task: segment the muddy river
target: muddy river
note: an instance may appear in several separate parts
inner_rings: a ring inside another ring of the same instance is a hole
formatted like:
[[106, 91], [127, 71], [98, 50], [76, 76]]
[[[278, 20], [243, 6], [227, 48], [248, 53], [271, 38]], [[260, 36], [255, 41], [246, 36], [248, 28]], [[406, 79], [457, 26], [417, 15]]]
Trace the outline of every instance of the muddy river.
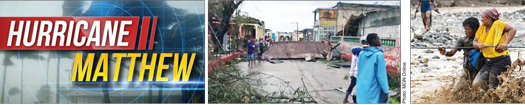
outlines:
[[[448, 103], [447, 98], [441, 98], [444, 97], [451, 97], [449, 96], [436, 96], [436, 94], [445, 95], [437, 93], [439, 92], [443, 93], [444, 89], [451, 87], [456, 78], [463, 74], [462, 70], [463, 52], [461, 51], [457, 53], [452, 57], [447, 57], [440, 54], [437, 49], [432, 49], [433, 53], [427, 52], [427, 49], [412, 49], [411, 52], [411, 87], [410, 91], [412, 103]], [[440, 8], [441, 15], [433, 11], [433, 19], [432, 30], [441, 30], [448, 28], [449, 32], [455, 37], [464, 36], [463, 29], [461, 25], [463, 20], [471, 16], [473, 16], [479, 19], [482, 17], [475, 14], [489, 7], [452, 7], [450, 8]], [[504, 21], [515, 27], [518, 31], [511, 45], [514, 46], [523, 46], [525, 38], [525, 16], [524, 18], [525, 13], [515, 14], [518, 11], [523, 11], [525, 7], [494, 7], [502, 14], [504, 14], [508, 17], [500, 17], [502, 21]], [[411, 15], [411, 24], [412, 32], [411, 36], [425, 34], [421, 31], [424, 29], [422, 22], [419, 12], [414, 19], [414, 11], [412, 8]], [[518, 51], [525, 55], [525, 49], [510, 49], [509, 54], [513, 63], [518, 57]], [[429, 62], [421, 63], [421, 60], [427, 58]], [[446, 95], [452, 95], [459, 94], [461, 93], [448, 94]], [[501, 101], [504, 102], [516, 102], [514, 101]], [[491, 95], [487, 96], [484, 96], [483, 100]], [[465, 95], [465, 97], [469, 97], [469, 95]], [[455, 103], [457, 101], [449, 101]], [[482, 103], [486, 101], [478, 101]], [[444, 99], [442, 100], [435, 100], [437, 99]]]

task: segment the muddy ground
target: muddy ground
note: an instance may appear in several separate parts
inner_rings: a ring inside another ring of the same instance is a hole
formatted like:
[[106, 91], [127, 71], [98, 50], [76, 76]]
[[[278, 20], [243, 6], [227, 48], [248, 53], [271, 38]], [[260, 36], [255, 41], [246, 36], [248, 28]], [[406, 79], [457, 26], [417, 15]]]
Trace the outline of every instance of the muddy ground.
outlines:
[[[349, 74], [349, 68], [335, 68], [331, 67], [327, 64], [320, 61], [314, 62], [307, 62], [303, 60], [283, 60], [282, 59], [283, 63], [279, 63], [273, 64], [274, 63], [264, 62], [258, 63], [252, 67], [248, 67], [248, 62], [241, 62], [237, 64], [238, 68], [242, 71], [249, 74], [252, 73], [256, 73], [250, 78], [260, 80], [262, 84], [260, 85], [262, 89], [271, 93], [274, 92], [278, 92], [282, 91], [287, 92], [294, 92], [290, 89], [295, 89], [299, 88], [303, 89], [305, 85], [306, 88], [315, 101], [319, 103], [337, 103], [342, 104], [345, 93], [337, 90], [339, 88], [343, 90], [346, 90], [350, 83], [350, 80], [344, 80], [345, 76]], [[352, 101], [349, 97], [349, 100], [352, 104]]]
[[[454, 80], [453, 79], [462, 75], [463, 74], [462, 67], [461, 63], [463, 62], [463, 53], [462, 51], [455, 54], [456, 56], [451, 57], [447, 57], [439, 54], [437, 50], [433, 50], [435, 53], [425, 53], [426, 50], [414, 49], [410, 51], [412, 52], [411, 61], [415, 61], [419, 64], [411, 64], [411, 93], [410, 91], [411, 97], [411, 103], [418, 103], [427, 102], [430, 100], [422, 99], [420, 98], [424, 96], [429, 96], [428, 92], [435, 92], [441, 89], [442, 86], [448, 86], [452, 84]], [[525, 49], [512, 49], [508, 52], [511, 57], [511, 61], [515, 61], [518, 57], [518, 51], [525, 55]], [[428, 57], [429, 61], [426, 63], [419, 63], [421, 59], [423, 59]], [[433, 59], [434, 56], [438, 56], [440, 59]], [[448, 60], [454, 58], [456, 60]], [[418, 58], [420, 56], [423, 58]]]
[[[448, 87], [453, 83], [453, 79], [463, 74], [462, 69], [463, 55], [463, 51], [458, 52], [452, 57], [447, 57], [440, 54], [437, 49], [432, 49], [433, 53], [427, 53], [427, 50], [421, 49], [411, 49], [411, 93], [411, 103], [423, 103], [436, 102], [427, 97], [433, 97], [433, 93], [442, 91], [443, 87]], [[440, 8], [441, 15], [433, 12], [433, 20], [434, 22], [431, 30], [435, 33], [440, 33], [441, 30], [449, 29], [448, 31], [454, 39], [464, 35], [462, 26], [461, 25], [463, 20], [471, 16], [474, 16], [479, 19], [482, 17], [475, 13], [489, 7], [452, 7], [450, 8]], [[501, 20], [506, 22], [515, 27], [518, 31], [515, 38], [513, 40], [510, 45], [513, 46], [523, 46], [525, 38], [525, 25], [524, 18], [525, 13], [522, 13], [525, 7], [496, 7], [500, 14], [505, 15]], [[414, 36], [427, 34], [422, 31], [424, 28], [421, 21], [420, 13], [416, 14], [416, 18], [413, 18], [415, 10], [411, 10], [411, 22], [412, 32], [411, 36], [414, 40]], [[518, 52], [524, 53], [525, 49], [510, 49], [509, 52], [512, 61], [516, 61], [518, 57]], [[411, 47], [426, 47], [421, 45], [428, 45], [428, 47], [436, 47], [439, 45], [434, 45], [432, 41], [426, 42], [419, 42], [419, 44], [413, 41]], [[444, 42], [455, 42], [455, 40], [447, 40]], [[425, 62], [424, 58], [427, 58], [429, 62]], [[445, 101], [438, 101], [441, 102], [448, 103]], [[451, 44], [453, 47], [454, 43]]]

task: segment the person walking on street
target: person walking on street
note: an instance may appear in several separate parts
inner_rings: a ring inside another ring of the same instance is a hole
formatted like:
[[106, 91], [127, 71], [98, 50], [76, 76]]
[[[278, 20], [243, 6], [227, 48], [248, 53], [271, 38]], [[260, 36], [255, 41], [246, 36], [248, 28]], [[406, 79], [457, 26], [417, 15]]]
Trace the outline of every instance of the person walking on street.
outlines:
[[[363, 45], [359, 45], [355, 47], [354, 46], [351, 50], [352, 52], [352, 56], [350, 72], [349, 73], [351, 77], [351, 82], [346, 92], [345, 99], [344, 97], [343, 103], [349, 103], [348, 98], [351, 94], [356, 84], [357, 74], [358, 70], [357, 66], [359, 54], [362, 51], [363, 47], [367, 46], [368, 43], [364, 40], [361, 40], [361, 44]], [[354, 103], [357, 103], [355, 94], [352, 98], [352, 99]]]
[[[514, 37], [516, 33], [516, 29], [512, 26], [504, 22], [499, 20], [499, 15], [498, 11], [494, 8], [488, 8], [481, 12], [481, 19], [482, 25], [478, 29], [474, 40], [473, 45], [482, 52], [485, 58], [485, 64], [481, 68], [481, 69], [474, 80], [473, 88], [474, 87], [484, 86], [487, 81], [490, 85], [490, 88], [495, 88], [499, 85], [499, 81], [497, 78], [501, 73], [507, 71], [506, 66], [511, 66], [511, 59], [508, 54], [507, 45], [511, 42]], [[492, 47], [486, 47], [489, 46], [496, 46], [496, 48]]]
[[264, 41], [263, 38], [259, 38], [258, 45], [257, 43], [259, 50], [259, 52], [257, 56], [258, 61], [261, 62], [262, 60], [262, 55], [265, 51], [266, 43], [265, 39]]
[[247, 45], [248, 49], [248, 53], [247, 51], [248, 57], [247, 57], [248, 59], [248, 63], [249, 61], [248, 67], [250, 67], [254, 65], [255, 61], [254, 62], [255, 58], [256, 48], [255, 40], [253, 39], [250, 40], [249, 39]]
[[[430, 30], [431, 18], [431, 7], [430, 5], [432, 4], [437, 12], [438, 9], [436, 3], [435, 4], [434, 0], [418, 0], [418, 6], [420, 7], [421, 15], [423, 23], [423, 24], [425, 27], [425, 31], [429, 31]], [[417, 12], [417, 9], [416, 10]]]
[[378, 35], [374, 33], [370, 33], [367, 37], [367, 42], [369, 43], [369, 47], [363, 49], [363, 51], [359, 55], [358, 66], [358, 73], [357, 78], [360, 78], [356, 82], [356, 86], [357, 103], [388, 103], [389, 86], [386, 68], [384, 56], [383, 52], [380, 47], [381, 47], [381, 41]]

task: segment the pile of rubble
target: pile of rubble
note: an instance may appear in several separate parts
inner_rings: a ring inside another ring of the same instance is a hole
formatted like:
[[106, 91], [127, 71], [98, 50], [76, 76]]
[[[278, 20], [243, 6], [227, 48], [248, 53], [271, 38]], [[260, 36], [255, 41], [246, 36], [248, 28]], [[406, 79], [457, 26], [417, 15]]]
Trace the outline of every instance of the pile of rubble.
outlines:
[[[453, 47], [457, 39], [463, 36], [463, 30], [462, 23], [466, 18], [473, 17], [480, 19], [480, 12], [456, 12], [452, 13], [444, 13], [433, 16], [432, 25], [431, 30], [426, 32], [422, 31], [425, 29], [421, 28], [411, 27], [412, 33], [411, 47], [436, 47], [440, 46], [447, 47]], [[500, 14], [500, 19], [504, 20], [508, 20], [525, 21], [525, 9], [512, 12], [504, 12]], [[518, 39], [510, 44], [512, 45], [523, 44], [525, 41], [518, 38]], [[414, 18], [416, 19], [411, 21], [419, 21], [422, 19], [418, 18]], [[517, 27], [519, 26], [514, 26]]]
[[525, 9], [521, 10], [520, 10], [509, 13], [505, 12], [500, 14], [500, 18], [501, 17], [504, 19], [512, 20], [525, 21]]
[[457, 36], [457, 35], [451, 33], [448, 28], [444, 28], [446, 29], [438, 29], [429, 31], [422, 33], [422, 31], [421, 30], [415, 31], [412, 33], [414, 34], [412, 39], [411, 42], [411, 46], [412, 48], [417, 47], [437, 47], [441, 46], [446, 47], [451, 47], [455, 46], [455, 43], [458, 37]]
[[[441, 15], [435, 15], [436, 18], [446, 18], [451, 19], [449, 18], [465, 19], [469, 17], [475, 17], [479, 19], [480, 19], [481, 13], [482, 12], [455, 12], [453, 13], [444, 13]], [[504, 12], [500, 13], [500, 19], [505, 20], [515, 20], [524, 21], [525, 19], [524, 14], [525, 16], [525, 9], [521, 10], [519, 10], [512, 12]]]
[[[465, 19], [469, 17], [473, 17], [480, 18], [481, 16], [481, 12], [460, 12], [442, 13], [440, 14], [433, 12], [432, 17], [433, 15], [433, 19], [447, 19], [458, 20]], [[519, 10], [511, 12], [500, 12], [500, 19], [505, 20], [514, 20], [525, 21], [525, 9], [521, 9], [523, 10]], [[416, 19], [422, 19], [420, 18], [413, 18]], [[415, 14], [411, 14], [412, 16]], [[416, 14], [419, 15], [419, 14], [420, 13]]]

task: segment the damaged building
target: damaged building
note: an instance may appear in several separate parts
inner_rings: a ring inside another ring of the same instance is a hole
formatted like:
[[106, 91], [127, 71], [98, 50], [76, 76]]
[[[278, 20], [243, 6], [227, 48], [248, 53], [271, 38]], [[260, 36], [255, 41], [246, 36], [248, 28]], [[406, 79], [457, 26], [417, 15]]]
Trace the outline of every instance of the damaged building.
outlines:
[[337, 5], [332, 8], [319, 8], [314, 11], [315, 23], [313, 29], [303, 30], [304, 41], [300, 42], [283, 42], [289, 38], [287, 33], [276, 32], [278, 35], [281, 42], [277, 43], [273, 43], [271, 47], [262, 56], [268, 59], [301, 59], [310, 57], [331, 59], [333, 58], [338, 59], [351, 60], [351, 48], [359, 45], [360, 38], [370, 33], [377, 33], [381, 38], [382, 49], [384, 50], [385, 57], [389, 71], [398, 71], [400, 58], [400, 40], [400, 6], [373, 5], [344, 3], [339, 2]]
[[[400, 6], [382, 5], [359, 4], [351, 3], [345, 3], [339, 2], [334, 7], [330, 8], [319, 8], [314, 11], [314, 29], [313, 41], [329, 40], [330, 36], [360, 36], [365, 35], [369, 33], [377, 33], [383, 37], [389, 37], [396, 32], [399, 32], [400, 20]], [[377, 29], [383, 29], [385, 28], [386, 28], [398, 31], [380, 31]]]

